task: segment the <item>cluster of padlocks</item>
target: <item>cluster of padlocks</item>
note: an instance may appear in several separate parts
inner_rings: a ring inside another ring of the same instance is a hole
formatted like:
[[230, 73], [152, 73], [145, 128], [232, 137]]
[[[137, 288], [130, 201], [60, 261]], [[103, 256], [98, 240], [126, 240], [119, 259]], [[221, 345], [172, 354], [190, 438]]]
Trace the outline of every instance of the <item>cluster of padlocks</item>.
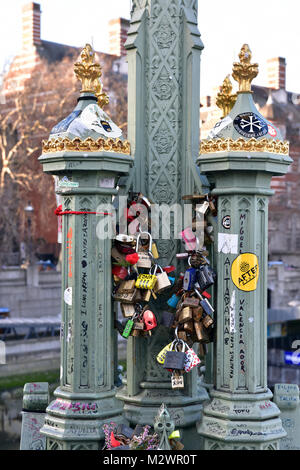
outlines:
[[[213, 341], [214, 333], [213, 307], [209, 301], [211, 296], [206, 290], [215, 283], [216, 275], [210, 266], [208, 258], [208, 252], [205, 247], [200, 245], [191, 227], [182, 231], [182, 239], [185, 244], [185, 252], [177, 254], [177, 258], [186, 259], [188, 265], [186, 271], [180, 274], [177, 280], [172, 274], [175, 270], [175, 266], [160, 267], [155, 260], [159, 257], [156, 246], [152, 241], [150, 233], [146, 232], [140, 232], [137, 237], [125, 235], [117, 235], [112, 249], [113, 267], [113, 272], [115, 284], [113, 295], [114, 300], [120, 302], [121, 312], [125, 319], [123, 322], [116, 321], [115, 325], [121, 335], [125, 338], [131, 336], [151, 336], [151, 330], [158, 326], [157, 318], [149, 307], [148, 302], [167, 289], [171, 289], [170, 296], [166, 303], [168, 308], [162, 312], [160, 324], [169, 329], [174, 335], [174, 340], [167, 344], [157, 356], [157, 361], [166, 369], [171, 372], [172, 389], [184, 388], [184, 381], [183, 374], [190, 371], [200, 363], [200, 359], [193, 349], [194, 343], [199, 343], [199, 355], [206, 355], [206, 344]], [[216, 216], [216, 209], [212, 198], [205, 196], [192, 197], [195, 203], [200, 200], [201, 204], [197, 205], [197, 210], [205, 217], [209, 213]], [[205, 244], [213, 241], [212, 230], [207, 230], [208, 224], [204, 218]]]

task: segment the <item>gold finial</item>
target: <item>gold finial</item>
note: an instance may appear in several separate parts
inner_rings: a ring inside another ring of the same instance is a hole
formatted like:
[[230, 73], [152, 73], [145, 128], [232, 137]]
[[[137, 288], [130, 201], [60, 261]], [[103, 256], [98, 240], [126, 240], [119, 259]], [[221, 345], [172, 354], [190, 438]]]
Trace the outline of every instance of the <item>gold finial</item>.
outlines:
[[251, 93], [251, 83], [254, 78], [258, 75], [258, 63], [250, 64], [252, 56], [251, 51], [248, 45], [244, 44], [242, 47], [239, 55], [240, 61], [239, 63], [233, 63], [233, 71], [232, 75], [235, 80], [239, 83], [239, 89], [238, 93], [242, 93], [249, 92]]
[[99, 78], [102, 76], [101, 68], [100, 64], [95, 63], [95, 53], [92, 48], [90, 44], [86, 44], [85, 48], [81, 51], [80, 57], [81, 61], [75, 63], [74, 67], [74, 71], [76, 76], [82, 83], [82, 88], [81, 93], [87, 92], [95, 94], [98, 99], [98, 103], [100, 107], [102, 107], [107, 104], [108, 104], [109, 100], [108, 96], [104, 93], [102, 93], [103, 86]]
[[220, 91], [217, 95], [216, 101], [216, 105], [223, 111], [222, 119], [229, 114], [235, 103], [237, 98], [237, 94], [232, 94], [232, 85], [230, 80], [229, 75], [227, 75], [223, 82], [222, 86], [220, 87]]

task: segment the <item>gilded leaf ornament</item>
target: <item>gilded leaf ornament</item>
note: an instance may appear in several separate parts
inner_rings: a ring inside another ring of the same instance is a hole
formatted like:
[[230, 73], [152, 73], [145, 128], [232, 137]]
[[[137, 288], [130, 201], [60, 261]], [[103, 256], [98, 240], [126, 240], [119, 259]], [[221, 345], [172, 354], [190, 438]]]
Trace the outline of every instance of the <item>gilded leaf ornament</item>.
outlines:
[[242, 47], [239, 55], [240, 61], [233, 64], [233, 71], [232, 75], [235, 80], [239, 83], [239, 89], [238, 93], [251, 93], [251, 83], [254, 78], [258, 75], [258, 63], [251, 64], [252, 53], [248, 45], [244, 44]]
[[80, 55], [80, 60], [74, 64], [74, 70], [76, 77], [80, 80], [82, 84], [82, 88], [81, 93], [94, 93], [98, 99], [98, 103], [101, 108], [107, 104], [108, 104], [109, 100], [108, 96], [103, 92], [103, 86], [100, 80], [102, 73], [100, 64], [95, 63], [95, 53], [92, 48], [91, 44], [86, 44]]
[[222, 119], [227, 116], [233, 107], [235, 103], [237, 98], [237, 94], [233, 94], [232, 91], [232, 85], [230, 80], [229, 75], [227, 75], [223, 82], [222, 86], [220, 87], [220, 91], [217, 95], [216, 104], [222, 111]]

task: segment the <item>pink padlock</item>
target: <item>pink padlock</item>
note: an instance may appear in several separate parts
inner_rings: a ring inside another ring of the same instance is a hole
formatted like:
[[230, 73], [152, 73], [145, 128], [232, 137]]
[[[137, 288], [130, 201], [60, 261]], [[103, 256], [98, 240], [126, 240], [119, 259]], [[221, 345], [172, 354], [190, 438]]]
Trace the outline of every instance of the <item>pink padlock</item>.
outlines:
[[188, 227], [184, 229], [180, 234], [185, 244], [185, 249], [188, 251], [194, 251], [196, 248], [196, 237], [191, 227]]
[[150, 330], [154, 329], [157, 325], [157, 321], [155, 316], [152, 311], [148, 310], [146, 310], [143, 315], [143, 319], [145, 326], [145, 328], [144, 328], [149, 334], [151, 337], [151, 332]]

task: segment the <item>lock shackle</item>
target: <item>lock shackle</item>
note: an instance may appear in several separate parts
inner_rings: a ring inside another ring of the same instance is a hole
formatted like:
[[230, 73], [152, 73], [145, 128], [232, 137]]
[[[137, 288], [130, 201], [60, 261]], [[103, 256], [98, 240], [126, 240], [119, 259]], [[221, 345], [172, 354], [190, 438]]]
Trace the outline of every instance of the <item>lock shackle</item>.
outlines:
[[191, 266], [191, 256], [189, 256], [188, 259], [188, 264], [190, 268]]
[[146, 234], [148, 236], [149, 240], [149, 254], [150, 252], [152, 257], [153, 257], [151, 249], [152, 247], [152, 237], [150, 233], [148, 232], [139, 232], [136, 243], [136, 252], [138, 252], [139, 244], [141, 236], [141, 235]]
[[[152, 269], [154, 268], [153, 276], [154, 275], [156, 275], [157, 269], [160, 268], [162, 274], [164, 272], [161, 266], [157, 264], [154, 264], [150, 269], [150, 274], [152, 274]], [[148, 253], [151, 254], [149, 255], [153, 257], [152, 253]]]
[[194, 288], [194, 290], [196, 294], [202, 302], [203, 298], [203, 297], [200, 293], [197, 288]]
[[[179, 352], [183, 352], [184, 353], [186, 349], [187, 345], [183, 340], [179, 339], [178, 339], [175, 344], [175, 351]], [[177, 347], [179, 346], [180, 343], [182, 346], [182, 351], [178, 351]]]

